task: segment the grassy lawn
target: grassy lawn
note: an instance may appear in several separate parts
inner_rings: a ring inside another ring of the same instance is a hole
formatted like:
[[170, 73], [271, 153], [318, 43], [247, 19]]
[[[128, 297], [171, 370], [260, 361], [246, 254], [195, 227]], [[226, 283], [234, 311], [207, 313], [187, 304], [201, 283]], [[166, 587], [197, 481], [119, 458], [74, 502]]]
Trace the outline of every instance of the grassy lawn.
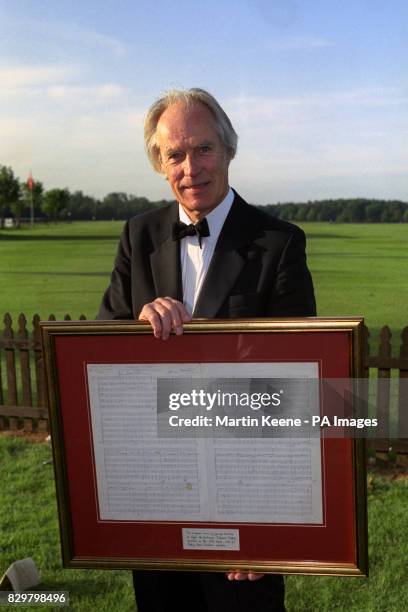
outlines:
[[42, 578], [42, 583], [37, 590], [70, 591], [70, 609], [87, 612], [102, 611], [130, 611], [135, 609], [130, 571], [63, 570], [59, 542], [59, 533], [53, 472], [51, 446], [47, 443], [36, 443], [22, 438], [10, 437], [2, 435], [0, 439], [1, 486], [0, 491], [0, 573], [1, 575], [14, 560], [32, 556]]
[[[86, 612], [130, 611], [135, 609], [130, 571], [63, 570], [61, 563], [51, 452], [49, 444], [4, 435], [0, 436], [1, 487], [0, 492], [0, 574], [14, 560], [30, 556], [34, 559], [43, 581], [38, 590], [65, 590], [70, 592], [71, 609]], [[287, 612], [320, 612], [338, 610], [381, 612], [405, 612], [408, 608], [408, 541], [406, 535], [408, 531], [408, 480], [394, 480], [372, 475], [369, 480], [369, 531], [370, 579], [319, 577], [287, 577]]]
[[369, 578], [299, 577], [288, 577], [286, 581], [287, 589], [287, 607], [289, 612], [330, 612], [334, 610], [356, 612], [405, 612], [408, 608], [408, 541], [406, 537], [408, 530], [408, 479], [393, 480], [379, 476], [369, 475], [368, 482]]
[[56, 225], [40, 226], [32, 230], [25, 228], [21, 230], [0, 231], [0, 316], [6, 312], [10, 312], [14, 318], [23, 311], [30, 320], [35, 313], [46, 319], [51, 312], [58, 318], [62, 318], [67, 312], [73, 318], [78, 318], [80, 314], [85, 314], [87, 318], [95, 318], [102, 295], [109, 282], [109, 278], [123, 222], [79, 222], [70, 224], [62, 223]]
[[[9, 311], [14, 318], [23, 311], [30, 320], [35, 313], [46, 319], [51, 312], [61, 319], [66, 313], [77, 319], [82, 312], [88, 318], [94, 318], [104, 290], [107, 286], [123, 222], [75, 222], [70, 224], [51, 225], [30, 229], [0, 231], [0, 316]], [[374, 345], [378, 344], [378, 329], [387, 323], [395, 333], [393, 345], [399, 347], [399, 333], [408, 323], [407, 306], [408, 300], [408, 251], [408, 224], [353, 224], [307, 223], [301, 225], [307, 233], [309, 264], [314, 279], [319, 316], [363, 315], [371, 332], [371, 338]]]
[[[95, 318], [102, 294], [108, 282], [123, 222], [79, 222], [27, 229], [0, 231], [0, 316], [9, 311], [15, 320], [21, 311], [30, 319], [36, 313], [46, 319], [51, 312], [61, 319], [66, 313], [77, 319], [81, 313], [88, 318]], [[129, 571], [100, 571], [62, 570], [61, 565], [51, 454], [49, 445], [0, 435], [0, 574], [16, 559], [32, 555], [43, 578], [42, 589], [70, 591], [72, 609], [88, 611], [135, 610]], [[307, 234], [309, 265], [314, 278], [319, 316], [365, 315], [374, 348], [378, 343], [378, 329], [387, 323], [395, 333], [393, 340], [394, 352], [400, 345], [398, 333], [408, 324], [407, 306], [408, 300], [408, 224], [365, 225], [311, 223], [302, 225]], [[310, 577], [287, 577], [287, 603], [289, 612], [345, 610], [383, 612], [402, 612], [408, 609], [408, 512], [408, 485], [406, 480], [390, 480], [376, 475], [369, 483], [370, 579]]]
[[388, 324], [394, 333], [392, 346], [399, 349], [400, 341], [399, 335], [403, 328], [408, 325], [408, 249], [408, 224], [348, 224], [311, 223], [302, 225], [308, 238], [308, 254], [310, 268], [313, 276], [319, 316], [364, 316], [370, 332], [370, 341], [376, 350], [378, 343], [378, 332], [383, 325]]

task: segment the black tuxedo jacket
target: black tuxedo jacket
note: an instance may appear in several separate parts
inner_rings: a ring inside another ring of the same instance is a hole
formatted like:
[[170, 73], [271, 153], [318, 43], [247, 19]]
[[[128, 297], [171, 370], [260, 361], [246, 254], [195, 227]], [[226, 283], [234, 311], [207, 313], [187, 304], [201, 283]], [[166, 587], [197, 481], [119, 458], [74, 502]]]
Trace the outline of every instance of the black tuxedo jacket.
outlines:
[[[312, 316], [316, 314], [313, 285], [306, 263], [304, 232], [296, 226], [277, 219], [246, 203], [237, 193], [221, 232], [193, 314], [194, 317], [218, 318], [285, 317]], [[172, 225], [178, 218], [178, 205], [174, 204], [134, 217], [126, 223], [120, 242], [110, 285], [105, 293], [98, 315], [98, 319], [137, 319], [143, 306], [158, 297], [170, 297], [183, 301], [181, 276], [180, 243], [172, 239]]]

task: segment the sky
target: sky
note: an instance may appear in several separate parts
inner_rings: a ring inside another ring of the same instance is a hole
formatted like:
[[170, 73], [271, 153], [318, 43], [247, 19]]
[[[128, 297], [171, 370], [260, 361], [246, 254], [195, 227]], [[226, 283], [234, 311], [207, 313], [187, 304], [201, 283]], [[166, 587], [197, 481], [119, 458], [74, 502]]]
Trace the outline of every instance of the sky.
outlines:
[[172, 197], [167, 182], [148, 165], [143, 144], [143, 119], [150, 104], [168, 88], [205, 87], [217, 98], [230, 117], [239, 136], [238, 152], [230, 167], [230, 182], [247, 201], [258, 204], [345, 197], [394, 198], [408, 201], [408, 2], [404, 0], [227, 0], [210, 0], [200, 3], [189, 0], [56, 0], [0, 0], [0, 165], [11, 166], [18, 177], [25, 181], [31, 169], [34, 178], [42, 181], [45, 188], [64, 187], [98, 197], [118, 190], [155, 200]]

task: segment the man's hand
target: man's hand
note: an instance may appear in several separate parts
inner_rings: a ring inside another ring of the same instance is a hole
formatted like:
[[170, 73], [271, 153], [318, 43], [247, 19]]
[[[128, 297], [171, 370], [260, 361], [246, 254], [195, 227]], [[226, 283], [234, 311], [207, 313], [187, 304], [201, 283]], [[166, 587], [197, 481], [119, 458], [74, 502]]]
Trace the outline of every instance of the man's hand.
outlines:
[[231, 571], [226, 573], [227, 578], [231, 581], [236, 580], [240, 581], [245, 580], [255, 581], [258, 580], [264, 576], [265, 575], [261, 573], [257, 573], [249, 572], [248, 573], [236, 571]]
[[183, 334], [183, 323], [191, 322], [191, 317], [182, 303], [170, 297], [157, 298], [152, 302], [144, 305], [139, 316], [139, 320], [147, 321], [152, 325], [154, 336], [157, 338], [168, 339], [171, 331], [173, 330], [177, 336]]

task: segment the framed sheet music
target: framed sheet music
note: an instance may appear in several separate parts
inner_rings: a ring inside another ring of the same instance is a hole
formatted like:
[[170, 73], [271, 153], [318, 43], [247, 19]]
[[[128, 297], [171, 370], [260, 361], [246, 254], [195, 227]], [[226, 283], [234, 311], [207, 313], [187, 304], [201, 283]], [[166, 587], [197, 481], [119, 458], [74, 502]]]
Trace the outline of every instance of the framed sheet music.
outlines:
[[364, 440], [343, 435], [331, 436], [318, 420], [335, 409], [344, 414], [344, 394], [326, 390], [323, 380], [352, 380], [362, 376], [361, 319], [310, 319], [197, 320], [185, 326], [184, 335], [164, 341], [155, 339], [149, 326], [140, 322], [43, 322], [42, 327], [64, 566], [73, 567], [145, 568], [220, 571], [235, 569], [285, 573], [367, 575], [366, 505]]

